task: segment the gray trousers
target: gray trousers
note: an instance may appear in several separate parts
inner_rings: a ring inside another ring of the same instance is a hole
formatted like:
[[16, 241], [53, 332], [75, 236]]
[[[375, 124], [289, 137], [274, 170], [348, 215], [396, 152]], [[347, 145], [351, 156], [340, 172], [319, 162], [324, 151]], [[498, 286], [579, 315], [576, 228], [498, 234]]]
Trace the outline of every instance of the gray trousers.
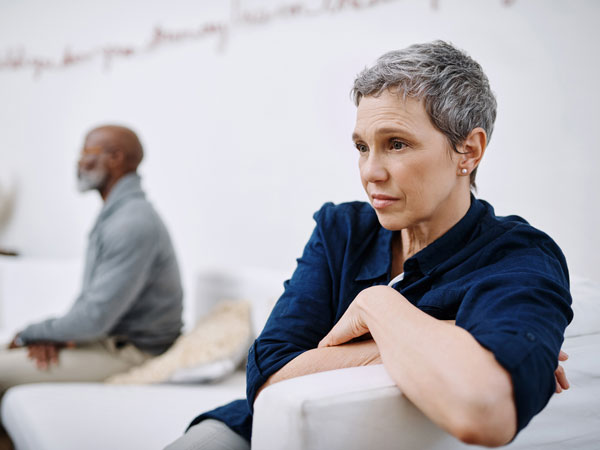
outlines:
[[232, 430], [222, 422], [210, 419], [207, 419], [192, 427], [181, 437], [165, 448], [164, 450], [250, 450], [250, 444], [243, 438]]

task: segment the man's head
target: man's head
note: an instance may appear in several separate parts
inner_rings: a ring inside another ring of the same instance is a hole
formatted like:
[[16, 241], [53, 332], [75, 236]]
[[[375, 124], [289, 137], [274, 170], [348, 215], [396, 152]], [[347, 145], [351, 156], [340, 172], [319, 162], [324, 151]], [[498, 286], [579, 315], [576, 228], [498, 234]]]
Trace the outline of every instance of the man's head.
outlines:
[[143, 158], [143, 148], [136, 134], [131, 130], [125, 127], [113, 125], [106, 125], [92, 129], [86, 136], [78, 164], [78, 187], [80, 191], [93, 190], [98, 190], [104, 199], [118, 180], [125, 175], [136, 171]]
[[[371, 96], [376, 97], [389, 90], [405, 98], [422, 99], [432, 124], [446, 136], [451, 147], [455, 152], [472, 130], [479, 127], [485, 130], [488, 143], [491, 137], [496, 116], [496, 100], [489, 86], [489, 82], [480, 65], [465, 53], [442, 41], [413, 45], [401, 50], [389, 52], [380, 57], [373, 66], [362, 71], [355, 80], [351, 94], [357, 107], [363, 97]], [[470, 173], [471, 187], [475, 186], [476, 169]]]

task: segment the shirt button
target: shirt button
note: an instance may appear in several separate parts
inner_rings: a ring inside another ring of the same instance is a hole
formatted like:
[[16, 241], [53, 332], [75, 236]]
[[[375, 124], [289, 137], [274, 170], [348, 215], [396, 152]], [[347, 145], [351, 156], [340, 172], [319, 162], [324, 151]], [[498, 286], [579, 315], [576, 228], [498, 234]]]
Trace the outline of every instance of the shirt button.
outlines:
[[526, 335], [526, 337], [529, 341], [534, 342], [536, 339], [534, 335], [530, 332], [527, 332]]

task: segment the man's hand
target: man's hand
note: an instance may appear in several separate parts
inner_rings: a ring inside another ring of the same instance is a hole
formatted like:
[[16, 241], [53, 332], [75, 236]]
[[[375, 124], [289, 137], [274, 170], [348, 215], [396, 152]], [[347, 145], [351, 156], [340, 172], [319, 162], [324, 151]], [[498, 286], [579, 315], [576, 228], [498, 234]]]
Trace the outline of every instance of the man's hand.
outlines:
[[20, 345], [19, 333], [17, 333], [8, 346], [8, 349], [14, 349], [22, 347], [21, 343]]
[[75, 342], [68, 342], [66, 343], [33, 343], [28, 345], [28, 357], [34, 361], [40, 370], [46, 370], [53, 364], [58, 364], [58, 353], [63, 348], [75, 348]]

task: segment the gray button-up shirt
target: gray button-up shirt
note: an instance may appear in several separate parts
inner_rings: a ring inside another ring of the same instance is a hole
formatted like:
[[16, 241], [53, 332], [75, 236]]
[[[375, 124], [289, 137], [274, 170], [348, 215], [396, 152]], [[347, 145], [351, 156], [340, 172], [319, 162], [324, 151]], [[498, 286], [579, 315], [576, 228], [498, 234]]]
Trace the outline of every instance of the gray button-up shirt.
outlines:
[[137, 174], [128, 174], [118, 181], [111, 191], [89, 236], [83, 284], [81, 293], [67, 314], [58, 318], [52, 318], [29, 326], [19, 334], [25, 343], [34, 341], [87, 342], [110, 336], [121, 337], [147, 352], [158, 354], [166, 350], [180, 334], [183, 295], [178, 264], [167, 229], [141, 189], [141, 180]]

